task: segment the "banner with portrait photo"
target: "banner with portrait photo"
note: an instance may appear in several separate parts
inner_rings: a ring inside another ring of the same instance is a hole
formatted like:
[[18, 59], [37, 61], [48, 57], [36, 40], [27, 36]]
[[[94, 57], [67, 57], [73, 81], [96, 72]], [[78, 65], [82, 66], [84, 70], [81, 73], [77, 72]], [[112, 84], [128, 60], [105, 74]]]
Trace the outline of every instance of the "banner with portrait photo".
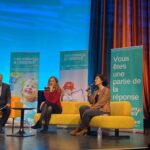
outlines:
[[64, 51], [60, 53], [60, 84], [63, 89], [64, 92], [63, 101], [87, 101], [86, 92], [87, 91], [85, 91], [88, 86], [88, 51], [84, 50], [79, 50], [81, 51]]
[[128, 101], [131, 103], [132, 107], [132, 116], [134, 117], [135, 121], [135, 125], [134, 130], [138, 131], [139, 132], [143, 132], [143, 100], [142, 96], [143, 84], [142, 76], [143, 78], [142, 63], [142, 53], [143, 47], [141, 46], [134, 46], [136, 47], [120, 48], [115, 48], [111, 50], [111, 78], [110, 82], [111, 90], [111, 100], [114, 101]]
[[24, 119], [25, 123], [29, 124], [33, 124], [34, 122], [34, 116], [37, 111], [37, 107], [38, 91], [38, 79], [39, 61], [39, 53], [37, 52], [14, 52], [12, 53], [11, 53], [10, 72], [10, 77], [11, 95], [14, 96], [18, 96], [21, 98], [21, 102], [23, 102], [24, 107], [31, 108], [35, 108], [35, 109], [27, 111], [25, 111]]

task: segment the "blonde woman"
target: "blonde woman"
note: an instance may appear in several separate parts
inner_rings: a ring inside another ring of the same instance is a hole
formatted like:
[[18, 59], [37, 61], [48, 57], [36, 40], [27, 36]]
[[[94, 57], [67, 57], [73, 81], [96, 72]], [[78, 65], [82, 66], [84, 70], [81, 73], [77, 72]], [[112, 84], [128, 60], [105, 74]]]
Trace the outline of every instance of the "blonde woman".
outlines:
[[44, 96], [46, 100], [47, 101], [42, 102], [40, 106], [41, 111], [41, 115], [37, 123], [33, 126], [32, 127], [33, 129], [37, 129], [42, 127], [42, 122], [44, 119], [44, 123], [43, 130], [41, 130], [41, 132], [45, 132], [44, 133], [48, 131], [48, 127], [51, 116], [51, 114], [60, 114], [62, 112], [61, 99], [62, 95], [62, 91], [58, 83], [58, 81], [56, 77], [52, 76], [48, 81], [48, 85], [45, 89], [44, 92]]

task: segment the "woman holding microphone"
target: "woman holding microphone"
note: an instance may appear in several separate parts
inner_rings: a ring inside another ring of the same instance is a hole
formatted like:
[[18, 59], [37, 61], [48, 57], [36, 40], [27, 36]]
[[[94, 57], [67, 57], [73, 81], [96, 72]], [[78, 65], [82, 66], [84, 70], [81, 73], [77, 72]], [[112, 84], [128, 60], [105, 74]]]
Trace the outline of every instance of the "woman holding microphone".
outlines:
[[81, 123], [78, 128], [70, 132], [70, 135], [75, 136], [88, 134], [87, 133], [90, 121], [94, 116], [102, 115], [106, 114], [110, 115], [110, 90], [107, 86], [107, 82], [105, 78], [102, 74], [96, 74], [95, 76], [94, 83], [97, 88], [92, 95], [91, 92], [90, 87], [87, 91], [88, 100], [91, 105], [92, 106], [81, 106], [79, 110], [80, 114]]
[[61, 101], [62, 95], [62, 91], [58, 83], [58, 81], [56, 77], [52, 76], [53, 77], [50, 77], [48, 81], [48, 85], [45, 89], [44, 92], [44, 96], [46, 100], [47, 101], [42, 102], [40, 106], [41, 111], [41, 115], [39, 119], [35, 125], [31, 127], [34, 129], [37, 129], [42, 127], [42, 121], [44, 121], [43, 131], [42, 129], [41, 132], [45, 132], [44, 133], [48, 131], [48, 127], [51, 116], [51, 114], [60, 114], [62, 111]]

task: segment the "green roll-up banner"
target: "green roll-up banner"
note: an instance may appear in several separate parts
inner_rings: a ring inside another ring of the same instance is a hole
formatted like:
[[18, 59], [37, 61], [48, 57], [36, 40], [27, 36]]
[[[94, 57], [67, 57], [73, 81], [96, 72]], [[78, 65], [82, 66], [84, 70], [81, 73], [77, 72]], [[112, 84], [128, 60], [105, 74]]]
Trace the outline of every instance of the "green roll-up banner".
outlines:
[[76, 50], [74, 51], [62, 51], [60, 54], [60, 84], [64, 92], [63, 101], [87, 101], [87, 96], [86, 89], [88, 86], [88, 78], [87, 80], [88, 74], [88, 51], [86, 50]]
[[110, 78], [111, 96], [111, 100], [114, 101], [128, 101], [131, 103], [132, 107], [132, 116], [134, 117], [135, 121], [135, 125], [134, 130], [141, 132], [143, 132], [143, 108], [142, 91], [143, 87], [142, 76], [143, 72], [142, 71], [142, 53], [143, 47], [141, 46], [134, 46], [136, 47], [120, 48], [111, 49], [111, 74]]
[[[12, 53], [11, 54], [10, 73], [10, 80], [11, 92], [12, 96], [18, 96], [21, 98], [21, 102], [23, 102], [24, 107], [31, 108], [37, 108], [38, 89], [38, 76], [39, 62], [39, 58], [40, 54], [37, 52], [14, 52]], [[26, 124], [33, 124], [34, 122], [34, 116], [37, 111], [37, 109], [32, 109], [34, 110], [26, 111], [25, 112], [24, 120]]]

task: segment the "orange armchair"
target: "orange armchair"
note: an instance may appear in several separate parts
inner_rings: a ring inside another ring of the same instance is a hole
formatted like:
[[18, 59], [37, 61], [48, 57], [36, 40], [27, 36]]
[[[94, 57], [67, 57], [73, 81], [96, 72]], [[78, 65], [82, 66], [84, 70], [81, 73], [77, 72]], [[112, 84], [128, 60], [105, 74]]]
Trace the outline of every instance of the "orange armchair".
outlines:
[[[20, 97], [16, 96], [12, 96], [11, 99], [11, 108], [22, 108], [23, 107], [23, 103], [21, 102], [20, 101]], [[12, 134], [14, 130], [14, 119], [21, 116], [21, 114], [20, 110], [17, 110], [11, 109], [11, 112], [9, 118], [12, 118], [13, 119], [12, 126]]]

